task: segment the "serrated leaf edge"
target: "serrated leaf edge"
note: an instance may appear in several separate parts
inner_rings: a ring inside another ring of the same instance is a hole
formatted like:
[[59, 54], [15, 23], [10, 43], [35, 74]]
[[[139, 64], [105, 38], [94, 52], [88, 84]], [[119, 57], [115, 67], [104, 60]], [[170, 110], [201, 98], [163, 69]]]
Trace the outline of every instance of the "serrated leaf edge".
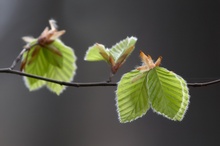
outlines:
[[[156, 111], [151, 105], [151, 108], [153, 111], [154, 112], [167, 118], [168, 119], [175, 121], [177, 120], [176, 117], [177, 115], [178, 117], [178, 115], [182, 109], [184, 105], [183, 105], [186, 100], [182, 100], [181, 105], [181, 106], [179, 110], [173, 118], [171, 118], [164, 114], [158, 111]], [[182, 88], [182, 93], [184, 93], [182, 97], [182, 99], [184, 98], [184, 94], [185, 94], [183, 85], [179, 78], [183, 79], [185, 81], [182, 77], [174, 73], [173, 73], [176, 77], [180, 83]], [[182, 117], [179, 121], [181, 121], [184, 117], [188, 108], [190, 95], [187, 96], [189, 96], [188, 101], [188, 103], [186, 107]], [[147, 76], [147, 80], [146, 80], [148, 83], [148, 74]], [[150, 104], [152, 105], [151, 101], [149, 99]], [[149, 71], [151, 71], [150, 69]], [[147, 83], [146, 84], [147, 86]], [[148, 87], [147, 88], [148, 90]], [[187, 88], [188, 90], [188, 87]]]
[[[186, 82], [182, 77], [174, 73], [176, 77], [177, 77], [180, 82], [182, 88], [182, 92], [183, 96], [182, 95], [183, 102], [182, 100], [181, 106], [179, 110], [175, 116], [174, 116], [173, 120], [176, 120], [176, 118], [182, 110], [184, 110], [182, 118], [181, 117], [180, 122], [184, 117], [188, 109], [188, 107], [190, 102], [189, 98], [190, 100], [190, 96], [187, 92], [188, 95], [186, 95], [186, 93], [184, 91], [184, 86], [181, 80], [180, 81], [180, 77], [184, 82]], [[187, 103], [186, 108], [183, 104], [185, 103], [186, 100], [188, 104]], [[188, 96], [188, 99], [185, 99], [184, 96]], [[189, 90], [186, 84], [187, 91], [189, 92]]]
[[[120, 122], [121, 123], [126, 123], [134, 121], [139, 118], [144, 117], [142, 116], [146, 115], [147, 112], [150, 108], [150, 105], [149, 107], [146, 111], [146, 112], [145, 112], [139, 116], [138, 116], [135, 118], [131, 120], [122, 121], [120, 117], [121, 117], [119, 109], [117, 97], [118, 95], [117, 94], [117, 90], [115, 91], [116, 97], [115, 99], [116, 103], [115, 105], [117, 110], [116, 110], [118, 114], [118, 119]], [[146, 77], [145, 77], [143, 82], [141, 83], [146, 84], [147, 78], [146, 80], [147, 77], [147, 74], [149, 73], [145, 72], [139, 72], [141, 73], [136, 76], [137, 77], [138, 75], [138, 79], [142, 78], [139, 76], [144, 76], [145, 74]], [[117, 82], [117, 87], [119, 83], [125, 74], [124, 74], [121, 78], [119, 82]], [[145, 87], [147, 88], [146, 85]], [[134, 71], [133, 69], [132, 71]]]

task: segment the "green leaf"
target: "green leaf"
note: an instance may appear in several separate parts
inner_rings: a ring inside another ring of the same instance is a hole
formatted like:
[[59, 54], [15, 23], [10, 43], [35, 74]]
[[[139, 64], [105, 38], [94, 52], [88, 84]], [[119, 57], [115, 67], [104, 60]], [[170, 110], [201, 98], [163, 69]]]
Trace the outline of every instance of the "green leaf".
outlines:
[[106, 50], [104, 45], [98, 44], [94, 44], [93, 46], [89, 47], [89, 48], [86, 53], [84, 60], [89, 61], [102, 61], [100, 60], [108, 61], [108, 55], [109, 57], [108, 52], [108, 50]]
[[131, 54], [134, 49], [135, 43], [137, 42], [137, 38], [135, 37], [127, 37], [127, 38], [121, 41], [115, 45], [109, 50], [110, 54], [114, 57], [115, 62], [119, 62], [118, 61], [122, 56], [126, 56], [124, 58], [124, 60]]
[[[127, 37], [127, 38], [121, 41], [115, 45], [110, 49], [105, 48], [104, 45], [98, 44], [96, 44], [90, 47], [89, 48], [86, 54], [84, 59], [88, 61], [99, 61], [104, 60], [108, 62], [108, 63], [112, 63], [109, 59], [111, 56], [114, 61], [114, 63], [123, 63], [132, 52], [134, 49], [135, 44], [137, 40], [137, 38], [135, 37]], [[112, 65], [114, 65], [113, 63]]]
[[[76, 68], [77, 68], [75, 63], [76, 61], [76, 57], [73, 50], [69, 47], [63, 44], [60, 40], [56, 39], [53, 43], [48, 46], [44, 47], [39, 46], [35, 46], [30, 49], [30, 51], [24, 53], [23, 57], [23, 61], [27, 58], [26, 64], [24, 70], [27, 73], [36, 75], [56, 80], [68, 82], [72, 81], [75, 74]], [[24, 77], [26, 84], [30, 91], [39, 89], [45, 85], [49, 89], [53, 92], [54, 92], [58, 95], [67, 87], [57, 84], [27, 77]], [[57, 49], [55, 50], [57, 51], [52, 50], [52, 52], [49, 48]], [[58, 53], [56, 52], [60, 52], [60, 54]], [[62, 54], [61, 56], [59, 55]]]
[[177, 121], [181, 121], [183, 118], [185, 114], [188, 107], [189, 101], [189, 93], [187, 85], [183, 78], [177, 75], [173, 72], [167, 70], [167, 69], [160, 67], [155, 67], [155, 68], [149, 71], [147, 78], [147, 84], [148, 94], [150, 98], [149, 99], [151, 103], [151, 107], [158, 113], [172, 120]]
[[[73, 78], [75, 75], [76, 68], [77, 68], [75, 63], [76, 61], [76, 57], [73, 50], [69, 47], [64, 45], [60, 40], [55, 40], [52, 45], [59, 49], [59, 50], [62, 54], [63, 58], [63, 62], [61, 67], [54, 65], [50, 65], [48, 69], [48, 71], [46, 75], [47, 78], [55, 79], [61, 81], [69, 82], [73, 80]], [[67, 86], [61, 86], [61, 85], [49, 82], [47, 82], [47, 87], [53, 92], [54, 92], [59, 95], [66, 87]]]
[[[27, 58], [26, 65], [24, 69], [24, 72], [31, 74], [39, 75], [40, 76], [44, 76], [46, 73], [46, 68], [48, 68], [48, 64], [46, 63], [46, 59], [43, 53], [43, 50], [38, 46], [34, 46], [36, 47], [32, 47], [29, 52], [25, 52], [23, 55], [23, 60], [25, 60], [27, 56]], [[36, 90], [40, 88], [45, 85], [46, 82], [45, 81], [32, 78], [24, 77], [25, 83], [27, 87], [28, 87], [30, 91]], [[35, 53], [38, 52], [37, 54]]]
[[117, 105], [117, 109], [119, 117], [120, 122], [123, 123], [132, 121], [144, 115], [150, 107], [150, 105], [148, 99], [148, 94], [146, 86], [146, 83], [147, 73], [141, 73], [141, 72], [137, 70], [133, 70], [133, 71], [127, 73], [123, 75], [118, 85], [116, 93], [117, 97], [116, 96]]
[[43, 49], [45, 57], [47, 58], [48, 62], [55, 66], [59, 67], [60, 69], [63, 65], [63, 58], [62, 53], [58, 50], [60, 49], [57, 49], [54, 45], [54, 44], [50, 45], [49, 45]]

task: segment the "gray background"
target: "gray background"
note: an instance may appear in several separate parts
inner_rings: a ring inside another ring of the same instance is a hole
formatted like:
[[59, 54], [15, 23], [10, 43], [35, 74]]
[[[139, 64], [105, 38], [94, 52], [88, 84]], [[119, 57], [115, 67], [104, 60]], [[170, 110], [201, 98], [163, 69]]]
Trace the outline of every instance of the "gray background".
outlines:
[[[220, 63], [220, 0], [209, 1], [205, 0], [137, 0], [61, 0], [0, 0], [0, 42], [1, 46], [0, 61], [0, 67], [8, 67], [25, 44], [21, 39], [22, 36], [30, 35], [37, 37], [48, 24], [48, 19], [53, 18], [58, 21], [58, 25], [67, 32], [61, 39], [68, 45], [73, 47], [78, 58], [77, 62], [78, 68], [75, 81], [82, 82], [102, 81], [107, 79], [109, 74], [108, 66], [103, 62], [92, 63], [83, 61], [84, 55], [88, 47], [97, 42], [110, 47], [120, 40], [132, 35], [139, 38], [135, 50], [126, 63], [120, 70], [113, 80], [118, 81], [122, 74], [131, 70], [141, 62], [138, 56], [140, 50], [152, 55], [155, 60], [159, 55], [163, 56], [162, 66], [174, 71], [183, 77], [189, 82], [196, 82], [212, 80], [220, 77], [219, 67]], [[0, 146], [110, 146], [197, 146], [218, 145], [220, 133], [219, 105], [220, 101], [220, 84], [199, 88], [190, 88], [191, 100], [188, 112], [182, 122], [173, 122], [150, 111], [143, 117], [131, 123], [120, 124], [118, 120], [115, 103], [115, 87], [68, 88], [61, 96], [57, 96], [44, 89], [33, 92], [29, 92], [20, 76], [5, 74], [0, 74]]]

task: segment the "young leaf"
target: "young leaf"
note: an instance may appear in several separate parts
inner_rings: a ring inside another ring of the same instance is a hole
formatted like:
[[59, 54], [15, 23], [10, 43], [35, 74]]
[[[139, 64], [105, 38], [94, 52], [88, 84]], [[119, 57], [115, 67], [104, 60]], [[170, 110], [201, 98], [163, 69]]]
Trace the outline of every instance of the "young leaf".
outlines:
[[140, 117], [145, 114], [150, 107], [156, 112], [170, 119], [177, 121], [181, 121], [185, 114], [188, 107], [189, 101], [189, 92], [187, 84], [183, 78], [168, 70], [159, 66], [163, 57], [159, 57], [154, 63], [150, 55], [146, 55], [142, 52], [140, 52], [140, 56], [143, 63], [142, 66], [137, 67], [136, 69], [128, 73], [124, 74], [119, 83], [117, 89], [116, 93], [117, 97], [117, 106], [120, 122], [124, 123], [130, 121], [134, 120]]
[[106, 50], [104, 45], [98, 44], [97, 43], [93, 45], [94, 46], [89, 47], [88, 52], [87, 50], [86, 55], [84, 59], [84, 60], [89, 61], [99, 61], [103, 60], [108, 62], [108, 57], [109, 55], [108, 50]]
[[[36, 39], [35, 39], [28, 37], [24, 37], [24, 40], [28, 42], [28, 46], [33, 46], [25, 52], [22, 57], [21, 70], [22, 70], [27, 73], [36, 75], [56, 80], [68, 82], [72, 81], [75, 74], [76, 66], [75, 61], [76, 63], [76, 57], [73, 50], [69, 47], [65, 45], [57, 38], [66, 32], [64, 30], [60, 31], [59, 32], [56, 28], [55, 22], [54, 20], [50, 20], [51, 29], [47, 28], [46, 28], [40, 36]], [[54, 92], [58, 95], [67, 87], [63, 86], [49, 82], [44, 81], [27, 77], [24, 77], [25, 82], [30, 91], [39, 89], [40, 88], [44, 86], [45, 86], [53, 92]]]
[[[51, 45], [56, 48], [61, 52], [62, 56], [62, 57], [57, 55], [57, 54], [52, 53], [46, 48], [38, 46], [33, 46], [35, 47], [31, 48], [29, 52], [25, 52], [23, 56], [23, 61], [27, 55], [28, 56], [27, 61], [27, 63], [24, 69], [25, 72], [28, 73], [53, 79], [61, 81], [65, 81], [68, 82], [72, 81], [75, 74], [76, 66], [75, 61], [77, 60], [73, 51], [70, 47], [64, 45], [61, 41], [57, 39], [57, 40], [52, 43]], [[32, 91], [32, 90], [36, 90], [40, 88], [45, 85], [53, 92], [54, 92], [58, 95], [67, 87], [65, 86], [61, 86], [61, 85], [43, 81], [27, 77], [24, 77], [24, 78], [26, 82], [26, 86]], [[35, 50], [39, 48], [39, 52], [38, 55], [37, 53], [35, 58], [31, 57], [33, 56], [34, 49]]]
[[118, 85], [116, 93], [117, 97], [116, 96], [117, 105], [117, 109], [119, 117], [120, 122], [123, 123], [132, 121], [144, 115], [150, 107], [148, 96], [147, 88], [146, 87], [146, 83], [147, 73], [141, 73], [141, 72], [137, 70], [134, 70], [130, 72], [123, 75]]
[[[57, 40], [52, 43], [53, 47], [54, 45], [62, 54], [62, 58], [63, 58], [62, 62], [62, 66], [50, 65], [48, 66], [48, 70], [45, 76], [45, 77], [61, 81], [69, 82], [73, 80], [73, 78], [75, 75], [76, 68], [77, 68], [75, 63], [76, 61], [76, 57], [73, 50], [69, 47], [63, 44], [60, 40]], [[46, 86], [53, 92], [54, 92], [58, 95], [67, 87], [65, 86], [61, 86], [61, 85], [49, 82], [47, 82]]]
[[126, 60], [127, 57], [131, 54], [134, 49], [134, 47], [137, 41], [137, 38], [135, 37], [127, 37], [127, 38], [121, 41], [112, 47], [109, 51], [112, 56], [113, 56], [116, 63], [120, 60], [120, 62], [123, 62], [119, 59], [123, 56], [124, 60]]
[[[30, 51], [24, 53], [23, 56], [23, 63], [25, 59], [25, 63], [26, 62], [24, 67], [23, 68], [24, 72], [31, 74], [33, 74], [41, 76], [45, 76], [49, 64], [48, 64], [44, 55], [43, 52], [42, 48], [39, 47], [39, 46], [35, 46], [31, 48]], [[36, 80], [38, 79], [24, 77], [24, 78], [26, 85], [29, 89], [31, 91], [41, 88], [47, 82], [40, 80]], [[37, 52], [39, 53], [36, 53]]]
[[157, 113], [161, 114], [166, 117], [175, 121], [181, 121], [183, 118], [188, 107], [189, 101], [189, 93], [187, 85], [185, 81], [179, 76], [172, 72], [167, 70], [167, 69], [160, 67], [155, 67], [155, 68], [149, 71], [147, 78], [147, 84], [148, 94], [150, 98], [151, 106]]
[[111, 66], [112, 73], [115, 74], [117, 71], [122, 65], [126, 60], [130, 54], [131, 54], [135, 47], [135, 42], [136, 44], [137, 38], [135, 37], [127, 37], [127, 38], [121, 41], [115, 45], [110, 49], [105, 48], [104, 46], [100, 44], [96, 44], [89, 48], [86, 54], [84, 59], [88, 61], [99, 61], [103, 60], [110, 64]]
[[54, 64], [52, 65], [59, 67], [60, 69], [63, 65], [63, 56], [61, 52], [60, 53], [59, 49], [54, 46], [55, 43], [51, 44], [53, 45], [48, 45], [46, 48], [45, 46], [43, 50], [45, 55], [45, 56], [47, 59], [49, 63]]

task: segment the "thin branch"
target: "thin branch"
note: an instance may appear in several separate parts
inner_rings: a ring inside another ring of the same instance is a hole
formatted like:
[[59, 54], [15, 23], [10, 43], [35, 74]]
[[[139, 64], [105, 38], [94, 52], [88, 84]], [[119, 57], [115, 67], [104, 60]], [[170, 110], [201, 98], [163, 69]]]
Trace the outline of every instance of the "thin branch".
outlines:
[[19, 54], [13, 62], [10, 68], [13, 69], [14, 69], [16, 65], [20, 60], [24, 52], [28, 51], [27, 50], [25, 47]]
[[100, 86], [116, 86], [117, 84], [117, 83], [101, 82], [84, 83], [70, 82], [65, 82], [51, 79], [35, 75], [22, 72], [21, 71], [13, 70], [9, 68], [2, 68], [1, 70], [0, 68], [0, 73], [7, 73], [19, 75], [33, 78], [46, 81], [62, 85], [76, 87], [85, 87]]
[[206, 82], [198, 83], [188, 83], [186, 84], [190, 87], [198, 87], [207, 86], [215, 84], [220, 83], [220, 79], [216, 79], [216, 80]]
[[17, 64], [21, 59], [22, 55], [27, 51], [31, 49], [33, 47], [39, 44], [38, 43], [37, 41], [36, 43], [33, 43], [35, 44], [25, 46], [24, 48], [19, 54], [13, 62], [11, 66], [10, 67], [11, 70], [13, 70]]
[[[46, 81], [62, 85], [74, 87], [86, 87], [103, 86], [117, 86], [117, 83], [113, 82], [91, 82], [85, 83], [69, 82], [65, 82], [51, 79], [35, 75], [26, 73], [16, 70], [14, 70], [10, 68], [1, 68], [0, 71], [0, 73], [6, 73], [19, 75], [33, 78]], [[211, 81], [207, 82], [197, 83], [188, 83], [186, 84], [190, 87], [200, 87], [207, 86], [215, 84], [220, 83], [220, 79], [218, 79]]]

